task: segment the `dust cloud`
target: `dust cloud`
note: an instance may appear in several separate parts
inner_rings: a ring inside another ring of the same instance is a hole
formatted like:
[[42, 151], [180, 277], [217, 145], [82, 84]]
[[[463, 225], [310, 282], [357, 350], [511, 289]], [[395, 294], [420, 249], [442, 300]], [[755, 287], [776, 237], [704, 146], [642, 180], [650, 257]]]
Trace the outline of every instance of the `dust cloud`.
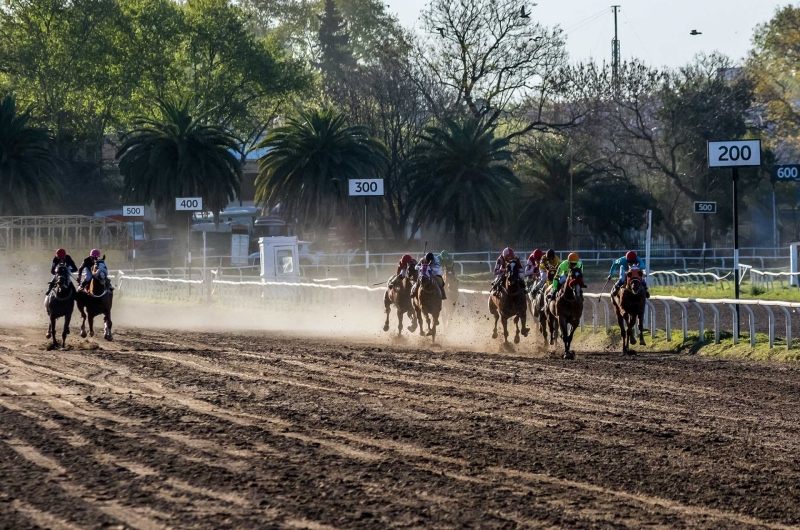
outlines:
[[[203, 332], [212, 331], [270, 332], [276, 336], [303, 338], [328, 339], [345, 343], [355, 342], [379, 345], [406, 346], [425, 349], [432, 347], [430, 338], [410, 333], [404, 328], [402, 339], [397, 338], [397, 322], [395, 309], [391, 308], [389, 332], [382, 331], [385, 316], [382, 303], [376, 295], [374, 304], [349, 304], [344, 296], [341, 305], [295, 307], [290, 310], [248, 309], [231, 309], [218, 304], [182, 304], [149, 302], [121, 297], [114, 299], [113, 326], [115, 332], [133, 328], [168, 329]], [[44, 296], [50, 276], [46, 266], [5, 262], [6, 274], [0, 278], [0, 327], [34, 326], [46, 330], [47, 318], [44, 306]], [[497, 351], [501, 339], [491, 340], [492, 324], [485, 305], [478, 307], [460, 308], [461, 314], [455, 316], [449, 324], [438, 328], [436, 347], [447, 350]], [[533, 353], [539, 351], [540, 338], [533, 332], [514, 348], [520, 353]], [[80, 316], [76, 308], [72, 318], [71, 330], [74, 335], [80, 327]], [[513, 339], [513, 324], [509, 322], [510, 339]], [[95, 322], [102, 330], [102, 318]], [[404, 327], [411, 323], [405, 317]], [[529, 319], [528, 326], [534, 327]], [[502, 338], [502, 325], [499, 330]]]

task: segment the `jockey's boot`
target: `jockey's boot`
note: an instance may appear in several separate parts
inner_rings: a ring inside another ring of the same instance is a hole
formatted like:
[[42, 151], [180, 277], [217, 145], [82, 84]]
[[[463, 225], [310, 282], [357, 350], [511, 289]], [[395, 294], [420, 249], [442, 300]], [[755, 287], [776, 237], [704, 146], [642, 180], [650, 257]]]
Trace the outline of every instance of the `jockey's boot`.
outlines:
[[612, 290], [611, 295], [612, 297], [617, 296], [621, 287], [617, 282], [613, 287]]
[[443, 278], [441, 276], [437, 276], [435, 280], [439, 289], [441, 294], [442, 300], [447, 300], [445, 285]]
[[646, 299], [649, 299], [650, 297], [649, 288], [646, 284], [644, 287], [645, 291], [645, 295]]
[[395, 287], [395, 281], [397, 280], [398, 276], [399, 275], [394, 275], [388, 280], [387, 284], [387, 288], [391, 289]]

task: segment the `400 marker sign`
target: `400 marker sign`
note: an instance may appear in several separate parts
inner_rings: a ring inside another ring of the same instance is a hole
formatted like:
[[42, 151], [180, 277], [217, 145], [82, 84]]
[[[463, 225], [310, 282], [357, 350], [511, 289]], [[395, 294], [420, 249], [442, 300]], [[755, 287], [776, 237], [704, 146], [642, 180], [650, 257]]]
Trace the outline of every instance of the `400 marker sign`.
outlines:
[[186, 197], [184, 198], [176, 198], [176, 211], [203, 211], [203, 202], [201, 197]]

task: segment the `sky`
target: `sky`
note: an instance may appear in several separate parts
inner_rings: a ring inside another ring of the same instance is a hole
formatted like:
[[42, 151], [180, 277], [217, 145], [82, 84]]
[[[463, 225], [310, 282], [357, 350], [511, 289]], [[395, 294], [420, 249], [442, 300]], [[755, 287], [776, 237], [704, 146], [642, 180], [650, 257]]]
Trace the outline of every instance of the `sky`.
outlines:
[[[622, 59], [637, 57], [655, 66], [677, 67], [688, 63], [697, 53], [719, 51], [737, 60], [744, 57], [750, 48], [754, 27], [758, 24], [770, 20], [776, 8], [793, 2], [769, 0], [591, 0], [524, 0], [526, 6], [538, 3], [536, 7], [531, 7], [532, 17], [547, 26], [559, 25], [567, 32], [567, 49], [572, 60], [577, 61], [593, 58], [598, 61], [610, 60], [614, 28], [611, 4], [621, 5], [618, 20]], [[427, 0], [385, 0], [404, 26], [419, 27], [418, 17]], [[696, 36], [688, 35], [693, 28], [703, 34]]]

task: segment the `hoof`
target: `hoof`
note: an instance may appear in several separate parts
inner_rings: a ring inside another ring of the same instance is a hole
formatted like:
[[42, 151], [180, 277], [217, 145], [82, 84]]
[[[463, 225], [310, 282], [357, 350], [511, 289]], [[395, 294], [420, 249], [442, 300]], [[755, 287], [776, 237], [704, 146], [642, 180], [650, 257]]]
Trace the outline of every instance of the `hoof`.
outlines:
[[497, 332], [493, 332], [492, 337], [494, 339], [496, 339], [498, 337], [498, 333]]
[[58, 344], [56, 343], [50, 343], [46, 346], [46, 350], [49, 351], [51, 351], [58, 347]]
[[387, 324], [385, 324], [383, 328], [384, 333], [385, 332], [389, 330], [389, 325]]
[[80, 335], [82, 338], [86, 338], [87, 336], [87, 334], [85, 330], [82, 330]]
[[90, 337], [94, 337], [95, 334], [94, 331], [90, 331], [89, 334]]
[[530, 328], [524, 328], [521, 332], [523, 336], [527, 337], [530, 331]]
[[52, 336], [52, 335], [49, 331], [46, 335], [46, 339], [50, 339]]
[[113, 341], [113, 337], [110, 333], [106, 335], [104, 335], [105, 340], [110, 342]]
[[568, 360], [572, 360], [575, 358], [574, 353], [574, 352], [569, 351], [564, 353], [563, 358]]
[[517, 334], [514, 338], [514, 342], [515, 344], [519, 344], [520, 342], [520, 336], [518, 335]]
[[412, 333], [416, 331], [417, 327], [415, 326], [410, 326], [406, 328], [407, 330], [408, 331]]
[[635, 345], [636, 343], [637, 345], [637, 341], [635, 337], [631, 337], [630, 339], [630, 343]]

